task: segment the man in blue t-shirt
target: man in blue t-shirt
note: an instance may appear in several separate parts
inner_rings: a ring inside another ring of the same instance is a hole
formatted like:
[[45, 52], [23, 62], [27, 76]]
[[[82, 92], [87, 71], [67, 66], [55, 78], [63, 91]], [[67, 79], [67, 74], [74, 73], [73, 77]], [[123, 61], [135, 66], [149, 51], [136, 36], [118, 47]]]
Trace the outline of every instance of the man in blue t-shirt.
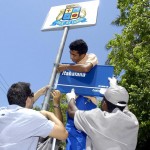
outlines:
[[[57, 69], [58, 72], [61, 72], [68, 69], [71, 70], [78, 72], [89, 72], [94, 66], [98, 64], [98, 60], [96, 55], [92, 53], [87, 54], [88, 50], [88, 47], [85, 41], [81, 39], [78, 39], [74, 41], [69, 45], [70, 52], [70, 56], [71, 60], [76, 64], [60, 64]], [[68, 112], [67, 114], [67, 121], [66, 128], [69, 134], [67, 139], [66, 142], [66, 150], [84, 150], [85, 148], [86, 138], [86, 134], [76, 129], [76, 128], [74, 125], [74, 123], [73, 119], [68, 116]], [[97, 107], [97, 104], [96, 106], [97, 101], [95, 97], [87, 96], [80, 96], [82, 95], [78, 96], [76, 100], [77, 103], [76, 104], [79, 110], [90, 110]]]

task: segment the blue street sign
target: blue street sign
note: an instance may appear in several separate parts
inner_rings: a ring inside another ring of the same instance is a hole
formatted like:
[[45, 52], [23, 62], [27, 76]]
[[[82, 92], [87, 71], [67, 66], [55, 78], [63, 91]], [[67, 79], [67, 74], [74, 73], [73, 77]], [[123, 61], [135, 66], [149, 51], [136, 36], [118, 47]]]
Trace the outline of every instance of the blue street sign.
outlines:
[[63, 93], [67, 93], [71, 91], [72, 88], [74, 88], [77, 95], [92, 96], [104, 96], [98, 92], [102, 88], [108, 88], [109, 86], [109, 82], [108, 77], [112, 77], [113, 76], [114, 68], [113, 66], [97, 65], [96, 66], [92, 68], [90, 72], [86, 73], [82, 73], [69, 70], [64, 71], [61, 73], [60, 74], [58, 81], [58, 83], [55, 83], [55, 87]]

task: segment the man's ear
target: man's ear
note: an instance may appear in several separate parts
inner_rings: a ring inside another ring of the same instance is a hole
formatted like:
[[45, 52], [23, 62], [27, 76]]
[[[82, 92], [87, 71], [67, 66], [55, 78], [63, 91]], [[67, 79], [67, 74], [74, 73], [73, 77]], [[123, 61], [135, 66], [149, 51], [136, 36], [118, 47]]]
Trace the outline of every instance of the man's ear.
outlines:
[[26, 107], [27, 109], [30, 105], [31, 101], [32, 100], [28, 97], [27, 96], [25, 108]]
[[106, 101], [103, 101], [102, 105], [102, 109], [103, 111], [107, 111], [108, 109]]

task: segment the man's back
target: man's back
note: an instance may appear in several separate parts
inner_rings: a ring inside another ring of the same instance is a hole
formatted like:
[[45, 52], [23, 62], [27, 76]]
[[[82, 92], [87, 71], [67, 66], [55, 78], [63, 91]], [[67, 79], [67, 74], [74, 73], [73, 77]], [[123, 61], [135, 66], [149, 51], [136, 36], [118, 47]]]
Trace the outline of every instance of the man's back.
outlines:
[[136, 118], [132, 113], [128, 111], [124, 112], [124, 113], [117, 109], [116, 109], [111, 113], [106, 112], [102, 112], [99, 108], [93, 110], [84, 112], [80, 111], [77, 111], [75, 115], [75, 125], [78, 129], [83, 131], [88, 135], [87, 140], [87, 146], [90, 148], [87, 150], [110, 150], [108, 149], [115, 150], [135, 150], [136, 145], [137, 141], [138, 127], [138, 122]]
[[38, 112], [31, 109], [23, 108], [16, 105], [10, 105], [6, 108], [4, 108], [0, 109], [0, 132], [1, 130], [0, 137], [0, 149], [3, 150], [34, 150], [36, 149], [39, 137], [40, 136], [44, 137], [48, 136], [54, 125], [52, 122], [47, 120], [43, 115]]

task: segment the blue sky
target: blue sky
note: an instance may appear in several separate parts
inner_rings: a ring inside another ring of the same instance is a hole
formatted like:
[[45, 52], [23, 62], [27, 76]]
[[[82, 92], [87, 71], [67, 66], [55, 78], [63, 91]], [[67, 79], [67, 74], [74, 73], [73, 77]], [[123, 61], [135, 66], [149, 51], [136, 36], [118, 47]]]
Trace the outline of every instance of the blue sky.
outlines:
[[[50, 8], [54, 6], [69, 4], [81, 2], [84, 2], [84, 0], [44, 0], [12, 0], [14, 1], [6, 0], [0, 0], [0, 106], [8, 106], [6, 94], [9, 87], [15, 82], [22, 81], [31, 83], [31, 89], [35, 91], [44, 86], [48, 84], [51, 76], [53, 65], [55, 61], [58, 50], [63, 33], [63, 30], [57, 31], [50, 31], [42, 32], [41, 28], [48, 13]], [[69, 49], [68, 47], [71, 41], [81, 38], [87, 42], [89, 49], [89, 53], [95, 53], [99, 60], [99, 64], [103, 66], [107, 58], [108, 52], [105, 47], [106, 43], [113, 38], [116, 33], [121, 33], [121, 28], [111, 25], [111, 23], [119, 14], [119, 10], [117, 10], [117, 0], [101, 0], [98, 12], [97, 24], [94, 26], [76, 29], [69, 30], [63, 53], [61, 60], [62, 63], [69, 63], [71, 62], [69, 54]], [[34, 104], [40, 106], [44, 99], [44, 95]]]

